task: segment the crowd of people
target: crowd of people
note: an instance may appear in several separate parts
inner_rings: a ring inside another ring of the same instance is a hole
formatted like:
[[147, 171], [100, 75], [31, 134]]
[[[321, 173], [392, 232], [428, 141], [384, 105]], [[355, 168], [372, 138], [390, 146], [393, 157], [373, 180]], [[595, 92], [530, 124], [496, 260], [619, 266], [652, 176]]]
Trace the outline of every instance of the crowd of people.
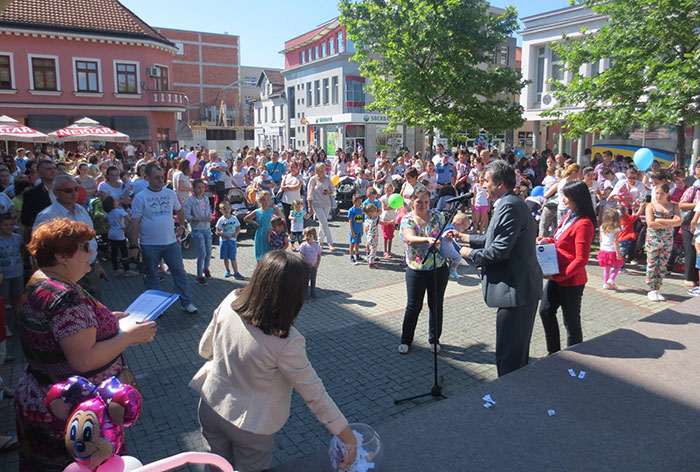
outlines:
[[[700, 163], [686, 176], [678, 169], [661, 169], [656, 162], [643, 173], [629, 160], [608, 152], [579, 159], [545, 150], [526, 157], [483, 149], [447, 151], [439, 144], [434, 152], [388, 156], [384, 149], [368, 160], [362, 148], [329, 156], [322, 150], [226, 149], [225, 153], [195, 147], [163, 150], [158, 154], [129, 145], [121, 149], [78, 148], [76, 153], [53, 147], [40, 152], [18, 149], [0, 164], [0, 297], [9, 303], [11, 317], [0, 311], [0, 378], [5, 357], [5, 330], [19, 330], [28, 366], [15, 391], [4, 385], [5, 395], [15, 397], [22, 470], [61, 470], [67, 464], [61, 424], [48, 414], [43, 399], [50, 385], [79, 373], [95, 384], [115, 374], [128, 383], [131, 374], [121, 354], [131, 345], [154, 341], [155, 323], [144, 323], [118, 334], [120, 312], [112, 312], [99, 302], [104, 271], [97, 252], [109, 253], [113, 277], [143, 276], [146, 289], [158, 289], [164, 273], [170, 274], [184, 312], [197, 313], [182, 255], [182, 243], [189, 231], [198, 256], [194, 283], [205, 287], [212, 276], [210, 265], [213, 244], [218, 245], [226, 276], [245, 281], [245, 273], [253, 273], [249, 283], [220, 303], [198, 349], [207, 362], [190, 384], [201, 394], [199, 414], [203, 435], [210, 449], [229, 459], [240, 470], [261, 470], [269, 465], [273, 438], [288, 417], [291, 388], [297, 388], [318, 418], [347, 445], [346, 466], [354, 459], [354, 437], [306, 357], [303, 337], [292, 325], [305, 299], [317, 297], [316, 278], [324, 252], [340, 254], [328, 223], [344, 208], [349, 262], [375, 269], [402, 260], [405, 266], [407, 299], [398, 353], [409, 354], [426, 292], [428, 296], [430, 349], [439, 353], [444, 294], [450, 277], [458, 278], [462, 259], [480, 268], [485, 304], [498, 309], [496, 325], [496, 366], [501, 376], [528, 363], [530, 340], [538, 307], [550, 355], [561, 349], [557, 311], [561, 308], [569, 347], [583, 340], [580, 313], [591, 250], [596, 241], [605, 290], [617, 290], [616, 277], [627, 265], [645, 255], [649, 301], [661, 301], [664, 274], [682, 264], [689, 295], [700, 295], [698, 276], [700, 245]], [[244, 226], [252, 230], [256, 267], [239, 267], [237, 240]], [[560, 272], [543, 277], [535, 253], [537, 244], [554, 244]], [[12, 448], [16, 438], [0, 436], [0, 448]], [[401, 239], [403, 256], [393, 254], [395, 236]], [[232, 211], [233, 194], [244, 209], [238, 216]], [[446, 226], [446, 214], [457, 205], [452, 225]], [[469, 190], [474, 196], [455, 202], [450, 199]], [[440, 251], [426, 258], [433, 242]]]

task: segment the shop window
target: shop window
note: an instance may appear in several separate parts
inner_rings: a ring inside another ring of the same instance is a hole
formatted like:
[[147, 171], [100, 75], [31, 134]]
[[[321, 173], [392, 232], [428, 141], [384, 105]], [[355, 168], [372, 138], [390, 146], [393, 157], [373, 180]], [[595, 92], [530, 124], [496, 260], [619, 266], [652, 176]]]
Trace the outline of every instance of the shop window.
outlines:
[[160, 142], [166, 142], [170, 141], [170, 129], [166, 128], [157, 128], [157, 141]]

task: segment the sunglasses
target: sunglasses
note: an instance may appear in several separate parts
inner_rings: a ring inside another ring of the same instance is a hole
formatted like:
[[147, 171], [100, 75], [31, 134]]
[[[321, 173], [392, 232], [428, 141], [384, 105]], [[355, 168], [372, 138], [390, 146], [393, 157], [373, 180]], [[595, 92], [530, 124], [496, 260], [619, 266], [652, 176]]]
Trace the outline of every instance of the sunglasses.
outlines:
[[89, 241], [85, 241], [87, 242], [81, 243], [78, 246], [79, 249], [81, 249], [86, 252], [90, 252], [90, 245]]
[[70, 188], [56, 189], [57, 191], [65, 193], [71, 193], [78, 192], [80, 188], [76, 187], [72, 187]]

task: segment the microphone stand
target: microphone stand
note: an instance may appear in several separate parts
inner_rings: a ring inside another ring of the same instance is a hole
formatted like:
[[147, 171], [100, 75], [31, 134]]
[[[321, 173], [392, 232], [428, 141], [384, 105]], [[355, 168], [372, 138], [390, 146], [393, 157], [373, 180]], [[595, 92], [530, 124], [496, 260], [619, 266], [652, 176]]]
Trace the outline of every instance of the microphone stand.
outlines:
[[[423, 265], [432, 254], [433, 260], [433, 278], [434, 300], [431, 308], [433, 315], [433, 332], [436, 337], [438, 333], [438, 306], [437, 308], [438, 299], [437, 295], [438, 291], [438, 269], [436, 264], [439, 251], [436, 246], [442, 235], [445, 229], [452, 221], [460, 206], [457, 204], [457, 200], [467, 197], [463, 195], [450, 200], [454, 205], [450, 210], [445, 222], [440, 230], [439, 236], [435, 240], [430, 246], [427, 253], [422, 261]], [[395, 405], [408, 401], [428, 396], [431, 396], [436, 399], [447, 399], [442, 393], [442, 391], [438, 374], [438, 340], [434, 339], [433, 361], [434, 383], [429, 392], [400, 399], [394, 400]]]

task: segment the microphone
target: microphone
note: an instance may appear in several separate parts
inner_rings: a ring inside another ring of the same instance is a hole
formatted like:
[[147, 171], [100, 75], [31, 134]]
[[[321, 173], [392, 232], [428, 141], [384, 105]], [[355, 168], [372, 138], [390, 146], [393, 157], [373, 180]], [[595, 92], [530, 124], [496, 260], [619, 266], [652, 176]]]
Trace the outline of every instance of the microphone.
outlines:
[[465, 201], [470, 199], [474, 197], [474, 194], [471, 192], [467, 192], [459, 195], [455, 197], [449, 199], [445, 201], [445, 204], [449, 204], [449, 203]]

